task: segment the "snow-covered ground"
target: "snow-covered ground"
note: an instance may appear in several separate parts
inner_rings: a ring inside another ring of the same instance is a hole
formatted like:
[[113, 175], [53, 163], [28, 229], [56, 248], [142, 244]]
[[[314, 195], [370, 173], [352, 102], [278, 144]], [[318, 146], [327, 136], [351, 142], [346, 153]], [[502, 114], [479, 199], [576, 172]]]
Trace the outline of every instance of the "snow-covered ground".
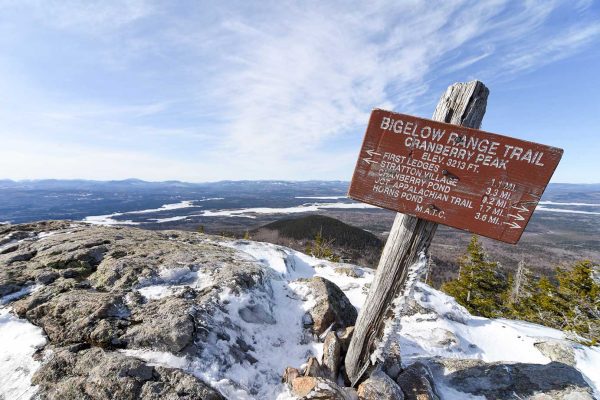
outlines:
[[[204, 198], [197, 200], [187, 200], [171, 204], [166, 204], [158, 208], [131, 211], [84, 217], [83, 222], [100, 225], [139, 225], [145, 223], [163, 223], [184, 220], [194, 217], [234, 217], [254, 219], [259, 215], [278, 215], [297, 214], [330, 209], [358, 209], [377, 208], [369, 204], [352, 201], [345, 196], [296, 196], [295, 199], [315, 200], [312, 202], [289, 207], [262, 207], [231, 209], [194, 210], [190, 212], [189, 208], [203, 208], [199, 203], [215, 200], [223, 200], [223, 198]], [[600, 215], [600, 212], [595, 211], [572, 209], [579, 207], [587, 208], [592, 207], [600, 207], [600, 204], [545, 201], [540, 201], [536, 208], [537, 211], [545, 212], [575, 214]], [[130, 215], [150, 214], [159, 213], [165, 211], [174, 211], [182, 214], [159, 218], [146, 218], [146, 220], [117, 219], [114, 217], [122, 217]], [[324, 202], [318, 200], [339, 200], [331, 202]]]
[[[197, 359], [186, 359], [169, 353], [141, 350], [125, 350], [126, 354], [144, 359], [151, 363], [179, 368], [194, 374], [232, 399], [288, 399], [292, 397], [279, 379], [286, 366], [298, 367], [306, 361], [308, 356], [321, 356], [321, 345], [303, 331], [302, 316], [314, 304], [314, 300], [299, 279], [320, 276], [335, 282], [348, 296], [353, 305], [360, 308], [365, 301], [368, 283], [372, 282], [373, 270], [323, 261], [290, 249], [266, 243], [239, 240], [221, 242], [222, 245], [232, 247], [245, 253], [247, 257], [264, 265], [270, 273], [270, 290], [234, 294], [226, 290], [221, 293], [221, 302], [226, 305], [223, 314], [214, 318], [231, 318], [242, 331], [229, 332], [233, 338], [240, 334], [253, 347], [247, 351], [257, 362], [230, 363], [225, 369], [222, 356], [228, 353], [224, 347], [232, 342], [214, 338]], [[596, 391], [596, 396], [600, 395], [600, 347], [587, 347], [568, 340], [564, 332], [529, 323], [500, 319], [495, 320], [472, 316], [450, 297], [419, 282], [412, 295], [426, 311], [402, 318], [394, 333], [399, 341], [404, 362], [409, 363], [422, 357], [469, 358], [487, 361], [520, 362], [545, 364], [551, 362], [533, 344], [548, 338], [563, 340], [574, 348], [577, 367]], [[25, 399], [35, 390], [28, 386], [28, 381], [38, 364], [30, 358], [36, 347], [44, 344], [45, 339], [38, 328], [9, 314], [8, 308], [0, 309], [0, 376], [12, 376], [7, 385], [0, 385], [0, 397], [13, 398], [12, 394], [23, 393]], [[187, 268], [165, 270], [156, 281], [141, 282], [138, 289], [146, 298], [153, 299], [171, 295], [186, 286], [201, 288], [210, 284], [210, 277]], [[254, 312], [252, 318], [262, 319], [259, 324], [244, 317], [244, 311], [249, 306], [266, 312]], [[442, 393], [454, 398], [462, 398], [448, 390]], [[355, 272], [348, 275], [348, 268]]]
[[293, 214], [310, 212], [314, 212], [325, 209], [356, 209], [377, 208], [374, 206], [369, 204], [356, 202], [350, 203], [335, 202], [333, 203], [320, 203], [311, 203], [290, 207], [273, 208], [271, 207], [263, 207], [236, 209], [224, 210], [208, 210], [198, 214], [198, 216], [213, 217], [220, 217], [224, 216], [229, 217], [235, 217], [256, 218], [256, 214]]
[[45, 345], [47, 340], [41, 328], [35, 326], [24, 319], [20, 319], [11, 313], [11, 309], [6, 304], [28, 294], [37, 289], [34, 285], [20, 291], [0, 298], [0, 399], [13, 399], [26, 400], [31, 398], [36, 393], [36, 387], [31, 385], [31, 378], [41, 363], [33, 359], [33, 355], [37, 350]]

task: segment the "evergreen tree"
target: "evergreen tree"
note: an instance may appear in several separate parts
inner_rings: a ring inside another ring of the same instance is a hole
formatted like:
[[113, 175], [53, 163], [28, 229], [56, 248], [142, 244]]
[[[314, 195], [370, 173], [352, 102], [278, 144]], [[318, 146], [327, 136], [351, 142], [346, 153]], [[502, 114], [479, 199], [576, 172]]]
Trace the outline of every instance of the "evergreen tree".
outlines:
[[488, 317], [499, 317], [507, 312], [506, 302], [509, 284], [507, 277], [500, 272], [498, 263], [489, 261], [478, 238], [474, 235], [469, 244], [466, 252], [459, 260], [459, 275], [457, 279], [446, 283], [442, 286], [442, 290], [453, 297], [473, 314]]
[[575, 264], [571, 270], [556, 269], [556, 275], [558, 284], [554, 284], [549, 278], [543, 277], [536, 283], [531, 285], [533, 295], [522, 298], [517, 302], [512, 304], [513, 316], [517, 318], [563, 330], [572, 331], [589, 340], [589, 344], [596, 344], [600, 339], [600, 285], [594, 281], [592, 274], [594, 265], [589, 261], [582, 261]]
[[340, 262], [340, 257], [333, 252], [332, 248], [333, 240], [326, 240], [322, 234], [322, 229], [316, 235], [314, 240], [312, 243], [308, 243], [306, 249], [306, 253], [314, 257], [328, 260], [334, 262]]
[[529, 321], [560, 329], [564, 329], [567, 321], [566, 316], [568, 309], [568, 299], [563, 298], [559, 292], [557, 286], [552, 283], [547, 277], [542, 277], [538, 282], [535, 294], [532, 299], [531, 308], [523, 313], [522, 318]]
[[558, 269], [557, 274], [559, 284], [558, 291], [561, 297], [568, 300], [568, 308], [564, 311], [565, 325], [565, 329], [574, 331], [596, 343], [600, 340], [600, 284], [594, 281], [593, 276], [593, 265], [591, 261], [586, 260], [576, 263], [570, 272]]

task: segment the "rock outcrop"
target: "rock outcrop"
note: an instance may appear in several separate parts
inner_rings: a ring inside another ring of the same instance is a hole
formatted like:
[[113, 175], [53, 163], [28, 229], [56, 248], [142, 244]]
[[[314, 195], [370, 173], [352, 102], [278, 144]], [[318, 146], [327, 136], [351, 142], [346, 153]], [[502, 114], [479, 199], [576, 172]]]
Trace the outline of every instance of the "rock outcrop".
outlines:
[[358, 395], [361, 400], [404, 400], [403, 392], [396, 382], [385, 373], [381, 371], [376, 370], [363, 382], [359, 386], [357, 391]]
[[579, 371], [571, 366], [557, 362], [546, 364], [504, 363], [497, 362], [487, 363], [480, 360], [444, 359], [430, 362], [431, 368], [436, 384], [446, 385], [454, 390], [476, 396], [481, 396], [485, 398], [500, 399], [518, 398], [525, 399], [543, 399], [566, 400], [570, 399], [585, 400], [593, 400], [593, 395], [591, 389]]
[[[325, 278], [314, 275], [316, 271], [335, 280], [337, 265], [307, 261], [290, 250], [264, 243], [237, 241], [190, 232], [174, 231], [149, 231], [126, 227], [92, 226], [62, 221], [52, 221], [19, 225], [0, 225], [0, 305], [42, 329], [49, 342], [34, 355], [42, 363], [33, 376], [34, 367], [24, 376], [38, 386], [37, 396], [42, 399], [207, 399], [238, 398], [239, 393], [255, 398], [274, 398], [287, 388], [300, 399], [378, 399], [439, 400], [449, 388], [451, 393], [498, 399], [503, 398], [585, 400], [594, 398], [591, 389], [578, 368], [574, 349], [565, 341], [537, 337], [529, 349], [539, 358], [538, 351], [553, 361], [547, 365], [439, 358], [429, 355], [401, 359], [399, 341], [394, 341], [386, 350], [383, 362], [355, 389], [343, 386], [345, 375], [343, 364], [358, 312], [340, 288]], [[451, 357], [477, 348], [459, 331], [469, 329], [470, 314], [449, 299], [428, 302], [443, 295], [420, 285], [418, 300], [409, 301], [405, 316], [414, 318], [413, 340], [426, 340], [423, 345]], [[458, 331], [437, 323], [450, 321], [460, 325]], [[313, 348], [318, 342], [324, 347], [321, 358]], [[342, 278], [349, 281], [354, 275], [349, 273]], [[408, 361], [419, 361], [402, 367]]]
[[144, 399], [185, 399], [224, 400], [221, 395], [200, 380], [179, 370], [167, 368], [150, 366], [146, 363], [135, 358], [125, 356], [117, 352], [109, 352], [97, 347], [88, 348], [76, 345], [64, 348], [54, 348], [49, 359], [34, 375], [33, 384], [40, 385], [41, 393], [50, 400], [77, 399], [121, 399], [125, 400]]
[[[224, 308], [219, 296], [224, 292], [238, 293], [250, 290], [266, 291], [265, 270], [261, 265], [241, 256], [234, 250], [217, 244], [207, 236], [187, 232], [171, 231], [155, 232], [130, 228], [91, 226], [60, 221], [0, 227], [0, 295], [5, 296], [30, 291], [29, 295], [10, 304], [14, 312], [43, 329], [51, 343], [45, 352], [48, 359], [34, 377], [42, 397], [107, 399], [112, 398], [189, 398], [218, 399], [222, 396], [196, 377], [183, 371], [151, 366], [142, 361], [119, 353], [119, 349], [163, 351], [182, 357], [197, 355], [218, 337], [227, 338], [236, 328], [234, 320], [214, 321]], [[256, 362], [248, 350], [252, 346], [242, 340], [236, 340], [224, 353], [213, 352], [223, 359]]]
[[399, 374], [396, 380], [402, 391], [406, 400], [439, 400], [439, 398], [435, 391], [434, 380], [428, 366], [420, 362], [416, 362], [409, 366]]

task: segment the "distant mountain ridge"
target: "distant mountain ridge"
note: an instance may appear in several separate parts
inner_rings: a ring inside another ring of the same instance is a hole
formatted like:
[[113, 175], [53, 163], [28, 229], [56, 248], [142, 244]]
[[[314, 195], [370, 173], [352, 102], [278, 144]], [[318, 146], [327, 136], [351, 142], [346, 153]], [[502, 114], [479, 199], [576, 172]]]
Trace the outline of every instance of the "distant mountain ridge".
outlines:
[[381, 247], [383, 244], [382, 240], [373, 234], [360, 228], [354, 227], [334, 218], [321, 215], [310, 215], [302, 217], [282, 219], [265, 225], [257, 230], [266, 229], [277, 230], [282, 236], [300, 240], [304, 239], [312, 241], [319, 232], [325, 239], [334, 241], [334, 245], [361, 249], [367, 247]]
[[382, 240], [372, 233], [365, 230], [345, 223], [337, 219], [321, 215], [310, 215], [301, 217], [281, 219], [251, 231], [252, 239], [285, 245], [303, 251], [305, 250], [307, 245], [311, 245], [319, 233], [326, 242], [332, 251], [343, 259], [353, 263], [361, 263], [366, 266], [375, 267], [384, 244]]

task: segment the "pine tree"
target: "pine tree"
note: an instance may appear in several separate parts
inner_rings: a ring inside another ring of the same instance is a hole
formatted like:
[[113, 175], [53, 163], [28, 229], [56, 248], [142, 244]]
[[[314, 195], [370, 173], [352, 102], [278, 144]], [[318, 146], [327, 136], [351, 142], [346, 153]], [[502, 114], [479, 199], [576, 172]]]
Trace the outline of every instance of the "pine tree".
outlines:
[[498, 317], [508, 310], [505, 304], [509, 286], [507, 277], [499, 271], [498, 263], [487, 261], [487, 257], [477, 236], [473, 236], [464, 255], [459, 260], [459, 275], [457, 279], [446, 283], [442, 286], [442, 290], [453, 297], [473, 314], [489, 317]]
[[340, 257], [334, 253], [332, 249], [332, 245], [334, 240], [326, 240], [322, 234], [322, 229], [316, 235], [314, 240], [312, 244], [311, 243], [307, 244], [306, 253], [314, 257], [328, 260], [334, 262], [340, 262]]
[[522, 318], [529, 321], [560, 329], [564, 329], [567, 323], [566, 314], [568, 310], [568, 299], [563, 298], [559, 292], [557, 286], [552, 283], [547, 277], [541, 277], [537, 284], [536, 292], [532, 299], [531, 308], [523, 312]]
[[568, 299], [569, 307], [564, 311], [565, 319], [565, 329], [574, 331], [596, 343], [600, 340], [600, 284], [594, 281], [593, 276], [593, 265], [591, 261], [585, 260], [576, 263], [570, 271], [566, 271], [559, 269], [557, 271], [558, 283], [558, 292], [563, 299]]

